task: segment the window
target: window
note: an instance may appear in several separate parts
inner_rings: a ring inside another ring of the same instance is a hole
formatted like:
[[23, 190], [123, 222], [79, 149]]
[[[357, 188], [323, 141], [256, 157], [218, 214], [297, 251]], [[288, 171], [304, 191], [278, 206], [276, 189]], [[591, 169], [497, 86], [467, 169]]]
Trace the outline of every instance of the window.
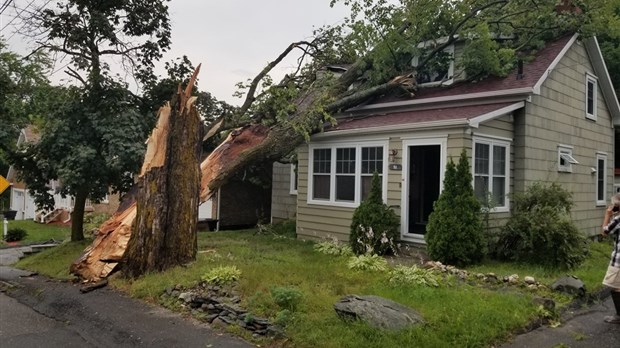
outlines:
[[291, 168], [290, 179], [290, 194], [295, 195], [298, 193], [298, 176], [297, 163], [292, 163], [290, 167]]
[[572, 172], [572, 164], [580, 164], [572, 155], [572, 147], [565, 145], [558, 145], [558, 172]]
[[497, 210], [504, 211], [508, 211], [508, 204], [506, 197], [508, 192], [509, 154], [509, 143], [495, 140], [479, 139], [474, 139], [474, 159], [473, 163], [474, 181], [474, 191], [478, 199], [482, 202], [486, 202], [489, 198], [493, 207]]
[[315, 203], [327, 203], [346, 206], [354, 206], [367, 197], [370, 191], [373, 173], [377, 172], [383, 180], [385, 146], [381, 144], [371, 143], [360, 145], [340, 145], [323, 148], [311, 148], [310, 157], [312, 179], [310, 183], [308, 201]]
[[586, 106], [585, 104], [586, 112], [586, 118], [593, 120], [596, 120], [597, 116], [597, 79], [594, 75], [586, 74]]
[[[420, 85], [430, 86], [437, 85], [447, 85], [453, 83], [454, 67], [454, 45], [450, 45], [440, 52], [426, 64], [424, 68], [416, 72], [416, 82]], [[422, 49], [422, 56], [435, 48], [436, 43], [432, 42], [433, 43], [424, 43], [417, 46]], [[412, 66], [417, 67], [421, 60], [421, 56], [414, 56], [412, 60]]]
[[606, 205], [607, 197], [606, 199], [607, 176], [606, 177], [607, 160], [607, 156], [604, 154], [597, 154], [596, 159], [597, 164], [596, 167], [597, 182], [596, 197], [596, 205]]

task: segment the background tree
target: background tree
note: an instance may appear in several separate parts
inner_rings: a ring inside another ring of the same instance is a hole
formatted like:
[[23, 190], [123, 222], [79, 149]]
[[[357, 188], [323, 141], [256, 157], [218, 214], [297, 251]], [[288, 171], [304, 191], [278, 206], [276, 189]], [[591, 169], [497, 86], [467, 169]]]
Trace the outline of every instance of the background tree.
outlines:
[[434, 204], [433, 211], [430, 215], [425, 236], [428, 251], [431, 258], [448, 264], [459, 265], [466, 265], [480, 261], [486, 255], [487, 242], [483, 232], [483, 227], [481, 217], [481, 206], [474, 193], [472, 185], [472, 178], [467, 152], [463, 149], [457, 166], [451, 159], [447, 165], [443, 184], [444, 188], [438, 199]]
[[39, 48], [66, 55], [71, 60], [64, 71], [80, 83], [80, 87], [62, 90], [63, 100], [57, 110], [49, 110], [50, 114], [42, 128], [42, 142], [28, 150], [25, 156], [18, 156], [22, 169], [28, 169], [27, 183], [30, 188], [37, 190], [37, 203], [49, 203], [51, 197], [42, 183], [50, 179], [59, 179], [62, 183], [62, 193], [75, 195], [75, 206], [72, 216], [72, 240], [83, 240], [83, 225], [84, 205], [88, 197], [95, 201], [104, 197], [110, 187], [115, 190], [125, 188], [131, 180], [131, 174], [137, 170], [142, 158], [143, 144], [152, 124], [152, 115], [139, 112], [140, 101], [129, 92], [126, 83], [117, 76], [112, 76], [108, 59], [113, 57], [121, 60], [123, 65], [132, 71], [137, 82], [148, 83], [155, 79], [152, 70], [154, 61], [161, 57], [161, 51], [170, 46], [170, 28], [166, 0], [133, 0], [121, 1], [65, 0], [53, 3], [51, 7], [41, 9], [30, 18], [31, 32], [44, 34], [38, 38]]
[[[4, 41], [0, 38], [0, 174], [6, 175], [10, 166], [8, 154], [14, 151], [20, 130], [28, 124], [33, 122], [39, 117], [49, 85], [46, 75], [48, 71], [50, 62], [46, 55], [42, 52], [38, 52], [26, 58], [8, 50]], [[0, 197], [0, 211], [8, 209], [10, 190], [6, 190]]]

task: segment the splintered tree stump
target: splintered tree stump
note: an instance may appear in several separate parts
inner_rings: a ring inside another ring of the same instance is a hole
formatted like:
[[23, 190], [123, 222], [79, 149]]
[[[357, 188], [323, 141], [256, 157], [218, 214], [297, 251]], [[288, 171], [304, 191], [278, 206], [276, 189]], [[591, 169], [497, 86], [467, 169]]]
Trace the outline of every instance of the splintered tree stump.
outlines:
[[198, 66], [185, 91], [179, 89], [173, 101], [159, 110], [157, 124], [148, 140], [143, 166], [136, 185], [123, 201], [117, 212], [101, 226], [95, 240], [71, 266], [70, 272], [82, 278], [93, 282], [109, 276], [121, 263], [127, 276], [135, 277], [150, 271], [158, 271], [195, 260], [197, 250], [197, 227], [200, 184], [200, 167], [202, 123], [195, 106], [195, 99], [191, 94], [198, 71]]
[[201, 131], [202, 125], [197, 111], [194, 105], [195, 99], [190, 97], [190, 93], [179, 91], [170, 108], [169, 131], [165, 134], [167, 141], [160, 142], [164, 147], [165, 155], [161, 166], [151, 162], [151, 166], [138, 180], [137, 207], [136, 219], [123, 261], [123, 272], [130, 277], [136, 277], [151, 271], [159, 271], [195, 260], [197, 249], [197, 229], [200, 182]]

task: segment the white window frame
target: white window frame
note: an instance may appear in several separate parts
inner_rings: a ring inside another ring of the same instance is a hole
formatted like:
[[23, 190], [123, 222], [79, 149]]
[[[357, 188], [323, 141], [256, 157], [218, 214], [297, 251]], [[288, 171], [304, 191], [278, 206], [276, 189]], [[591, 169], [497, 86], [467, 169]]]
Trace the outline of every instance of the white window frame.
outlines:
[[298, 175], [296, 175], [297, 164], [295, 163], [291, 163], [290, 166], [290, 191], [289, 191], [291, 195], [297, 195], [298, 193]]
[[[387, 199], [388, 171], [388, 162], [387, 157], [388, 141], [361, 141], [359, 142], [339, 142], [320, 144], [309, 144], [308, 169], [308, 185], [307, 202], [308, 204], [340, 207], [355, 208], [361, 203], [361, 184], [362, 148], [369, 147], [383, 147], [383, 167], [381, 176], [382, 182], [382, 198], [385, 203]], [[355, 187], [354, 200], [350, 202], [336, 200], [336, 148], [356, 148], [355, 173]], [[331, 169], [329, 174], [330, 178], [330, 199], [313, 199], [314, 155], [314, 150], [318, 149], [331, 149]]]
[[[557, 148], [557, 154], [558, 172], [562, 172], [571, 173], [573, 172], [573, 164], [580, 164], [573, 156], [573, 147], [568, 145], [563, 145], [559, 144]], [[562, 165], [562, 159], [563, 159], [566, 164]]]
[[[607, 154], [599, 152], [596, 155], [596, 171], [595, 194], [596, 206], [605, 206], [607, 203], [607, 187], [608, 181], [606, 173], [607, 173]], [[599, 176], [602, 172], [603, 176], [603, 185], [602, 200], [599, 200], [599, 196], [598, 185]], [[603, 168], [599, 168], [599, 160], [604, 160]]]
[[[596, 76], [590, 73], [586, 73], [585, 78], [585, 112], [586, 118], [595, 121], [597, 120], [598, 86], [598, 80]], [[588, 113], [588, 95], [589, 89], [587, 84], [592, 83], [593, 87], [593, 113]]]
[[[418, 86], [422, 86], [429, 87], [444, 85], [451, 85], [454, 81], [455, 59], [454, 61], [455, 49], [454, 43], [450, 45], [443, 49], [443, 51], [449, 54], [451, 54], [452, 58], [448, 70], [448, 77], [450, 78], [444, 81], [439, 81], [427, 82], [418, 84]], [[411, 64], [414, 68], [418, 66], [420, 57], [416, 55], [412, 59]], [[423, 45], [418, 45], [419, 48], [425, 48], [426, 44], [425, 42]]]
[[510, 173], [511, 149], [511, 142], [494, 138], [481, 136], [475, 136], [472, 140], [472, 153], [471, 162], [472, 184], [475, 193], [475, 178], [476, 174], [475, 170], [476, 148], [476, 143], [485, 144], [490, 146], [489, 151], [489, 168], [488, 192], [492, 192], [493, 177], [498, 175], [493, 174], [493, 148], [496, 146], [504, 147], [505, 151], [505, 166], [504, 199], [503, 206], [497, 206], [492, 208], [489, 212], [493, 213], [510, 212], [510, 201], [508, 198], [510, 191], [510, 181], [511, 177]]

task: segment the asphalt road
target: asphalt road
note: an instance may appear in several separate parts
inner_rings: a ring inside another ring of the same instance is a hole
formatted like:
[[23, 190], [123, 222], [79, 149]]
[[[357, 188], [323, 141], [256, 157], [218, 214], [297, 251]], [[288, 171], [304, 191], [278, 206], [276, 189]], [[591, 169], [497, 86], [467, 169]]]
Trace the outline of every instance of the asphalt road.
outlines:
[[0, 295], [0, 347], [5, 348], [17, 347], [21, 348], [34, 347], [173, 347], [228, 347], [232, 348], [253, 347], [249, 343], [213, 330], [206, 325], [182, 316], [157, 306], [151, 306], [130, 298], [114, 290], [105, 288], [84, 294], [80, 293], [78, 286], [67, 282], [51, 281], [41, 276], [26, 276], [27, 273], [0, 266], [0, 289], [5, 290]]

